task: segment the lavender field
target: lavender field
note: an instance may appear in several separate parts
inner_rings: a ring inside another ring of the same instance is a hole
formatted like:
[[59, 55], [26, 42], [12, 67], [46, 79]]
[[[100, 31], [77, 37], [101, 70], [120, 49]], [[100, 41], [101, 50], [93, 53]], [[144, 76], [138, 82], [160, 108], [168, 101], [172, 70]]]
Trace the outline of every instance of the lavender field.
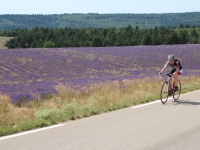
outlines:
[[65, 85], [77, 89], [81, 89], [89, 84], [114, 80], [119, 80], [136, 78], [157, 77], [160, 70], [166, 62], [168, 54], [173, 54], [176, 56], [181, 58], [184, 71], [183, 76], [194, 75], [200, 75], [200, 44], [186, 45], [146, 46], [124, 47], [78, 48], [62, 48], [40, 49], [0, 49], [0, 93], [10, 95], [13, 102], [23, 99], [29, 100], [32, 99], [38, 99], [43, 95], [53, 93], [53, 94], [57, 93], [56, 86], [59, 85]]

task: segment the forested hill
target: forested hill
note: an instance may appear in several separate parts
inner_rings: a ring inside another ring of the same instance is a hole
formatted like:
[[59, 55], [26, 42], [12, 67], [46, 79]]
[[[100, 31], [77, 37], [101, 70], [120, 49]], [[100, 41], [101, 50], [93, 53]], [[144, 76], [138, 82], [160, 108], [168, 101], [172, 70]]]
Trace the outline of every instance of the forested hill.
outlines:
[[191, 26], [195, 25], [200, 26], [200, 12], [189, 12], [187, 13], [176, 13], [154, 14], [100, 14], [96, 13], [80, 14], [64, 14], [44, 15], [40, 14], [26, 15], [0, 15], [0, 30], [22, 29], [25, 28], [30, 29], [34, 27], [39, 27], [62, 28], [66, 27], [77, 28], [86, 28], [90, 27], [99, 28], [106, 28], [113, 27], [118, 28], [125, 27], [130, 24], [133, 27], [137, 25], [141, 28], [148, 28], [157, 26], [172, 27], [172, 26], [177, 27], [181, 25], [191, 25]]

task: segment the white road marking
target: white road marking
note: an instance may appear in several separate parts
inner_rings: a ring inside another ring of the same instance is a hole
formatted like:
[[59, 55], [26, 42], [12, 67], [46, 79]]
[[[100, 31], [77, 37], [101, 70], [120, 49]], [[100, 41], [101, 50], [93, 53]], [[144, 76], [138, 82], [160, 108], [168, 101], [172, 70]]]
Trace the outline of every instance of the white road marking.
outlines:
[[66, 125], [64, 124], [57, 124], [59, 125], [55, 125], [47, 127], [46, 127], [39, 129], [29, 131], [16, 134], [3, 137], [0, 137], [0, 141], [3, 140], [16, 137], [25, 135], [37, 132], [50, 129], [62, 126]]
[[[131, 107], [132, 108], [138, 108], [150, 105], [157, 103], [159, 103], [160, 102], [161, 104], [161, 100], [157, 100], [152, 102], [151, 102], [139, 105]], [[173, 98], [168, 98], [168, 100], [171, 100]]]

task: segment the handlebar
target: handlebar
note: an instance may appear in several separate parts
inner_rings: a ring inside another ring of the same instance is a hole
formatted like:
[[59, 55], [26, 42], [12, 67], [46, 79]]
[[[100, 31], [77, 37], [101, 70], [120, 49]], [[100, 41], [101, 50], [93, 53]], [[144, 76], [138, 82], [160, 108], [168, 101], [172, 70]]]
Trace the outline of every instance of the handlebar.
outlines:
[[[165, 75], [171, 78], [172, 76], [173, 75], [169, 73], [165, 73]], [[162, 78], [161, 75], [163, 73], [159, 73], [159, 77]]]

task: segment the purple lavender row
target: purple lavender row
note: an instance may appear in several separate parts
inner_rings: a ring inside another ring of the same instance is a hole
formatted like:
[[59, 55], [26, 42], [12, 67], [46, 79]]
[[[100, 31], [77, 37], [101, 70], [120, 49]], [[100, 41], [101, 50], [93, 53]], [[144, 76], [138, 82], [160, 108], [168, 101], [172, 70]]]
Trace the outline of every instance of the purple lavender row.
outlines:
[[[81, 88], [82, 85], [113, 80], [119, 80], [135, 78], [142, 78], [147, 76], [152, 77], [157, 76], [158, 72], [165, 62], [168, 54], [174, 54], [182, 59], [182, 64], [184, 67], [184, 75], [189, 75], [193, 74], [198, 75], [200, 74], [200, 52], [200, 45], [196, 44], [197, 45], [187, 45], [147, 46], [125, 47], [78, 48], [29, 49], [0, 50], [0, 63], [7, 69], [0, 69], [0, 79], [1, 83], [0, 88], [1, 93], [5, 93], [10, 94], [14, 102], [24, 97], [29, 100], [33, 99], [38, 96], [39, 97], [44, 94], [52, 93], [56, 93], [55, 85], [62, 84], [66, 84], [71, 86], [74, 88]], [[23, 63], [24, 60], [27, 63]]]

